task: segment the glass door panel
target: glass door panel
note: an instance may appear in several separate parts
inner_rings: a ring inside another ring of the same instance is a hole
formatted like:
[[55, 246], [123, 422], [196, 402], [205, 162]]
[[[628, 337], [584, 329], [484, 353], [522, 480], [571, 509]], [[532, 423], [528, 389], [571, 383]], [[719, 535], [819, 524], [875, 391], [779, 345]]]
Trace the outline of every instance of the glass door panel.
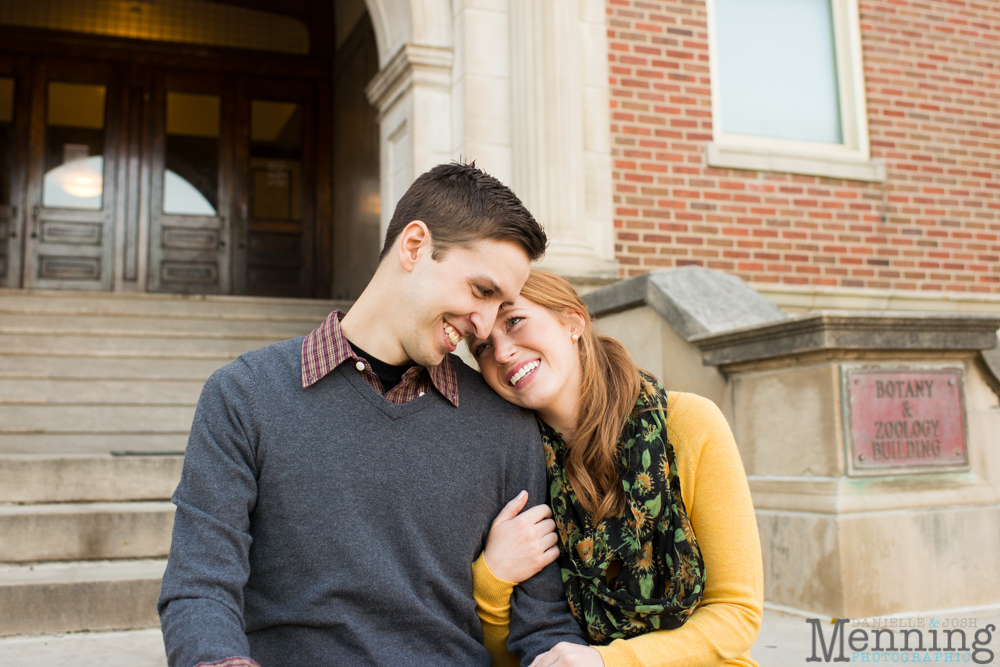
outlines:
[[30, 232], [26, 245], [24, 285], [31, 287], [107, 290], [111, 287], [112, 274], [114, 186], [115, 162], [112, 147], [117, 136], [108, 129], [116, 126], [119, 117], [112, 113], [117, 92], [109, 68], [103, 65], [58, 61], [41, 61], [35, 67], [31, 140], [31, 165], [27, 200], [31, 206], [29, 225]]
[[152, 218], [149, 287], [151, 291], [198, 293], [227, 293], [230, 289], [230, 267], [225, 224], [229, 203], [224, 189], [229, 171], [226, 159], [231, 143], [230, 124], [224, 121], [228, 108], [222, 82], [213, 78], [165, 74], [160, 77], [157, 96], [160, 118], [154, 144]]
[[42, 200], [43, 207], [85, 210], [102, 210], [105, 134], [104, 130], [106, 86], [57, 82], [48, 82], [48, 103], [45, 133], [45, 169]]
[[162, 213], [171, 215], [217, 216], [219, 176], [220, 96], [174, 92], [167, 92], [167, 102], [164, 183]]

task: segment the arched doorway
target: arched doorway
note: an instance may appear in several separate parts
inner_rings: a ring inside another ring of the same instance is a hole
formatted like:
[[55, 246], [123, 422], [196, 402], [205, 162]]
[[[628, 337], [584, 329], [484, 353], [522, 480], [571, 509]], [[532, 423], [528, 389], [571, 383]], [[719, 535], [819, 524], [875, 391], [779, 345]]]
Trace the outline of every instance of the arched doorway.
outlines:
[[65, 0], [42, 0], [29, 4], [0, 0], [0, 286], [58, 289], [240, 294], [305, 297], [355, 296], [349, 278], [371, 269], [362, 262], [350, 270], [354, 256], [377, 255], [377, 242], [365, 236], [365, 213], [374, 209], [376, 230], [378, 200], [345, 196], [378, 176], [377, 124], [363, 87], [377, 71], [375, 39], [363, 0], [175, 0], [75, 3]]

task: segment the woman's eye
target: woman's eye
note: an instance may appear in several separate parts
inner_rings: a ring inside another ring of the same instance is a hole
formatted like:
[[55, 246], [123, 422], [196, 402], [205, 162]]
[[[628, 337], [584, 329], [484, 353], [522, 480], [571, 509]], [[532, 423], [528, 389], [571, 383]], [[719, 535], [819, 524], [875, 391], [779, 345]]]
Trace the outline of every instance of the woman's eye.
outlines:
[[478, 358], [490, 346], [486, 342], [477, 346], [474, 351], [474, 356]]
[[519, 317], [512, 317], [507, 320], [507, 328], [508, 330], [520, 323], [525, 318]]

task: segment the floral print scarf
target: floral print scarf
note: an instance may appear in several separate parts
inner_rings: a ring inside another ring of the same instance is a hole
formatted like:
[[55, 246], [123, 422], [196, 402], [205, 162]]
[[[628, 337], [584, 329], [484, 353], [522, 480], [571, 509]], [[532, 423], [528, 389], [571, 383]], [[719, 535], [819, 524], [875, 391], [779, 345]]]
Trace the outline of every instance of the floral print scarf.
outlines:
[[[617, 451], [627, 507], [620, 516], [607, 517], [595, 526], [579, 502], [565, 473], [566, 446], [558, 432], [540, 422], [549, 485], [550, 501], [560, 541], [559, 565], [570, 608], [594, 644], [605, 644], [660, 629], [675, 629], [684, 623], [702, 599], [705, 577], [704, 562], [683, 502], [673, 448], [666, 435], [667, 394], [655, 379], [641, 372], [641, 390], [635, 409], [623, 428]], [[609, 565], [614, 576], [608, 580]], [[621, 568], [615, 574], [612, 563]]]

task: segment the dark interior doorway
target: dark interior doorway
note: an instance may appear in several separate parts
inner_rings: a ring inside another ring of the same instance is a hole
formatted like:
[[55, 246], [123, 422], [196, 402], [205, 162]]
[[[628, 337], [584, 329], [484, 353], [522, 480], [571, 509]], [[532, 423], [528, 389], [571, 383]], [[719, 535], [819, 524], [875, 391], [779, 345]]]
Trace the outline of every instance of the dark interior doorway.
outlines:
[[[355, 276], [368, 280], [378, 248], [378, 155], [376, 115], [364, 97], [364, 87], [377, 70], [373, 33], [361, 0], [348, 0], [355, 14], [360, 1], [363, 14], [340, 39], [335, 22], [336, 4], [328, 0], [232, 0], [160, 0], [156, 3], [138, 3], [128, 31], [110, 18], [100, 24], [76, 4], [58, 0], [41, 0], [38, 11], [19, 14], [18, 25], [0, 25], [0, 287], [236, 294], [302, 297], [356, 296]], [[89, 12], [110, 11], [119, 2], [84, 3]]]

